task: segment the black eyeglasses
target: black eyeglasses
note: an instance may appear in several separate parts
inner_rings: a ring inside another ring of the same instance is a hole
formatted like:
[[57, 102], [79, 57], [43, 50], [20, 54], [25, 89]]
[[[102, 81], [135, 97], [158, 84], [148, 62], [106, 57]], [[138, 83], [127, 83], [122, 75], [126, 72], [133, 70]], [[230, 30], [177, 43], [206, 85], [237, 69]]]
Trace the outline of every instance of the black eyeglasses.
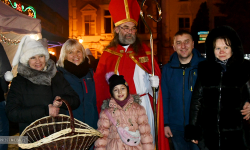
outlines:
[[123, 31], [128, 33], [128, 32], [132, 31], [130, 32], [134, 33], [138, 30], [137, 29], [136, 27], [132, 27], [131, 29], [127, 27], [120, 27]]

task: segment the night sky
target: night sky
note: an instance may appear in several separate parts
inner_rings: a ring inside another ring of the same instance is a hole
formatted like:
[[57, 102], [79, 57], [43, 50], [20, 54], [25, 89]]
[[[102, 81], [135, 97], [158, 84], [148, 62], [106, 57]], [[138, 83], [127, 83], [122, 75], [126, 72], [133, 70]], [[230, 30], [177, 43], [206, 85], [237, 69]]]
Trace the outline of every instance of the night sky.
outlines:
[[67, 20], [68, 20], [68, 0], [42, 0], [42, 1], [56, 12], [60, 14], [61, 16]]

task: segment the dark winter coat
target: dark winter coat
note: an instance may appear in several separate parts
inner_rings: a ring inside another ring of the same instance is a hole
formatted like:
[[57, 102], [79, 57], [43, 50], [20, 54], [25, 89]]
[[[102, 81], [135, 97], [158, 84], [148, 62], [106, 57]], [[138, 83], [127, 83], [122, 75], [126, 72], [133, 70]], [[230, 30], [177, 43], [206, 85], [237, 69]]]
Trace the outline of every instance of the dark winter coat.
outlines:
[[[19, 131], [20, 133], [29, 125], [36, 120], [49, 115], [49, 111], [48, 106], [49, 104], [53, 104], [53, 101], [56, 96], [60, 96], [63, 99], [68, 101], [72, 109], [76, 109], [80, 103], [78, 95], [74, 91], [71, 87], [69, 83], [65, 80], [63, 76], [60, 72], [56, 72], [56, 74], [52, 76], [51, 82], [51, 86], [47, 85], [35, 84], [28, 79], [23, 77], [19, 72], [15, 78], [14, 78], [11, 84], [10, 90], [8, 94], [6, 108], [7, 117], [8, 117], [10, 121], [14, 122], [19, 123]], [[29, 74], [31, 78], [41, 74], [41, 71], [37, 71], [23, 65], [20, 63], [18, 67], [22, 66], [22, 70], [26, 75]], [[66, 113], [66, 109], [67, 109], [64, 103], [60, 108], [60, 113]], [[37, 78], [36, 82], [44, 83], [42, 78]], [[49, 73], [45, 75], [47, 77], [51, 77]], [[51, 62], [53, 60], [48, 60]]]
[[80, 105], [77, 109], [73, 110], [73, 112], [74, 118], [75, 118], [85, 123], [86, 123], [95, 129], [97, 129], [98, 113], [96, 103], [96, 98], [95, 85], [93, 75], [93, 70], [91, 69], [89, 69], [89, 71], [84, 77], [80, 78], [76, 77], [76, 76], [69, 72], [65, 69], [61, 67], [58, 67], [58, 70], [63, 73], [63, 74], [65, 78], [70, 84], [71, 86], [79, 96], [80, 100]]
[[[217, 28], [211, 31], [207, 38], [206, 44], [207, 60], [199, 64], [198, 69], [198, 76], [192, 98], [190, 112], [190, 125], [186, 127], [185, 133], [186, 138], [192, 140], [192, 139], [199, 140], [199, 146], [203, 149], [207, 148], [210, 150], [247, 150], [250, 145], [250, 139], [249, 124], [244, 120], [240, 110], [242, 110], [246, 101], [249, 101], [249, 90], [248, 83], [250, 79], [250, 62], [243, 59], [243, 49], [239, 37], [233, 29], [224, 26], [224, 27]], [[231, 46], [233, 54], [229, 59], [226, 65], [226, 70], [218, 63], [215, 60], [213, 41], [221, 35], [227, 36], [230, 40], [232, 45]]]
[[2, 75], [3, 77], [6, 72], [11, 70], [11, 65], [8, 58], [6, 53], [2, 44], [0, 42], [0, 78]]
[[8, 91], [8, 84], [5, 80], [3, 75], [1, 78], [0, 76], [0, 102], [4, 101], [5, 99], [4, 93], [7, 93]]
[[9, 71], [11, 70], [11, 66], [9, 60], [5, 51], [4, 48], [0, 42], [0, 102], [4, 101], [5, 100], [4, 93], [6, 93], [8, 90], [8, 83], [5, 81], [4, 76], [5, 72]]
[[170, 126], [171, 129], [175, 130], [184, 131], [184, 127], [189, 123], [189, 111], [191, 99], [191, 97], [196, 80], [197, 76], [197, 72], [198, 64], [201, 61], [205, 60], [196, 49], [193, 49], [193, 55], [192, 59], [190, 63], [190, 66], [184, 69], [180, 67], [180, 62], [178, 58], [178, 56], [176, 52], [171, 56], [169, 63], [163, 66], [162, 75], [161, 87], [162, 87], [163, 106], [164, 112], [164, 122], [165, 126]]

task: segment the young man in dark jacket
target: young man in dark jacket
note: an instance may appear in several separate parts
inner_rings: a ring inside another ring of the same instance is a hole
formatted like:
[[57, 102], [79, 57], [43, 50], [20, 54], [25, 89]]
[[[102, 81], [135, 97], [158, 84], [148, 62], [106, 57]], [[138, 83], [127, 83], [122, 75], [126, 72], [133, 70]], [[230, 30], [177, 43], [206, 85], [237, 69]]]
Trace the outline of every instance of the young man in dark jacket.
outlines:
[[199, 150], [198, 146], [190, 142], [186, 142], [184, 138], [184, 128], [189, 122], [189, 112], [192, 92], [196, 81], [197, 75], [197, 67], [199, 62], [205, 60], [195, 48], [194, 50], [194, 42], [190, 33], [186, 31], [178, 31], [174, 37], [174, 42], [173, 46], [175, 53], [171, 57], [169, 63], [163, 66], [162, 75], [162, 81], [161, 81], [163, 101], [164, 115], [164, 120], [165, 128], [164, 126], [165, 135], [167, 138], [171, 137], [175, 150]]

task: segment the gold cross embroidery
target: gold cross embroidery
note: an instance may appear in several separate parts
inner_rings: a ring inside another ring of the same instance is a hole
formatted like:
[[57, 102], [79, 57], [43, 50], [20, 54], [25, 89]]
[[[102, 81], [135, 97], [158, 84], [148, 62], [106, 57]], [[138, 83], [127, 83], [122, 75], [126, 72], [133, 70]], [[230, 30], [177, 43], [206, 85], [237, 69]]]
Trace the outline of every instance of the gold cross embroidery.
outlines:
[[142, 63], [148, 62], [149, 60], [147, 56], [143, 56], [145, 57], [139, 57], [139, 62]]

